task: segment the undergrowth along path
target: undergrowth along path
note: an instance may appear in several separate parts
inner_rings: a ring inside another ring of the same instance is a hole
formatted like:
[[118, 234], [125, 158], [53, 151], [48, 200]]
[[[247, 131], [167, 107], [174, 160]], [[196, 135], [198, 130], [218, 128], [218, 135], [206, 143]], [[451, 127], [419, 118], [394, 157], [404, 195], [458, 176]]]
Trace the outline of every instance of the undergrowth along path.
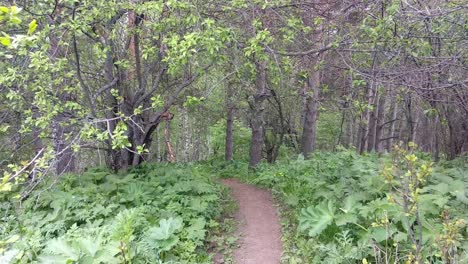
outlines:
[[254, 186], [242, 183], [234, 179], [224, 179], [221, 182], [232, 189], [232, 194], [238, 204], [238, 210], [235, 216], [239, 224], [237, 233], [239, 236], [239, 247], [234, 252], [234, 262], [237, 264], [276, 264], [280, 263], [282, 253], [281, 230], [277, 210], [273, 204], [271, 193], [266, 190], [261, 189]]

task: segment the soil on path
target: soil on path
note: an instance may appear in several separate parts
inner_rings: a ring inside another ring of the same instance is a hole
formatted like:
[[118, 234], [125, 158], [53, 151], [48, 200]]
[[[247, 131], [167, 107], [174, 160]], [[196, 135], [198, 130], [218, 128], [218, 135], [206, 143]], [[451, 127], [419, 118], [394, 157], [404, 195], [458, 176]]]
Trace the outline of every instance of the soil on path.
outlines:
[[280, 263], [282, 251], [281, 234], [281, 229], [276, 209], [273, 204], [273, 200], [271, 194], [266, 190], [260, 189], [251, 185], [241, 183], [234, 179], [225, 179], [221, 182], [231, 188], [233, 196], [238, 203], [238, 211], [235, 216], [239, 224], [238, 230], [239, 240], [239, 247], [234, 252], [234, 260], [236, 264], [276, 264]]

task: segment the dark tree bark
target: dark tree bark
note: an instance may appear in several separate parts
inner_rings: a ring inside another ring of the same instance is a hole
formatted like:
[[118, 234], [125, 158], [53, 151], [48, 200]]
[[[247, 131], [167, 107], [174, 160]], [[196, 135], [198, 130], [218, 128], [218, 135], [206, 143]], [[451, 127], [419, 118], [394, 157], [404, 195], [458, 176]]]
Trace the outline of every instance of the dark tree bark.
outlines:
[[227, 112], [226, 123], [226, 128], [225, 149], [225, 160], [230, 162], [233, 158], [234, 147], [233, 136], [233, 128], [234, 116], [235, 110], [233, 104], [233, 85], [230, 81], [227, 86], [226, 97], [226, 108]]
[[316, 126], [318, 111], [319, 94], [320, 78], [320, 72], [317, 70], [311, 70], [310, 75], [307, 79], [306, 84], [306, 104], [304, 114], [304, 124], [302, 138], [302, 153], [306, 158], [315, 150], [316, 136]]
[[464, 115], [464, 121], [462, 125], [462, 133], [463, 141], [461, 150], [461, 154], [466, 153], [468, 153], [468, 110]]
[[378, 114], [377, 115], [376, 129], [374, 145], [375, 149], [376, 152], [381, 153], [383, 152], [383, 144], [382, 140], [383, 128], [385, 120], [385, 110], [386, 98], [386, 94], [381, 94], [379, 97], [377, 109]]
[[377, 109], [378, 95], [376, 90], [375, 83], [373, 80], [370, 89], [371, 90], [370, 94], [371, 98], [368, 100], [372, 103], [370, 105], [371, 109], [369, 109], [367, 132], [367, 138], [366, 140], [367, 144], [366, 148], [368, 153], [376, 149], [374, 144], [375, 142], [376, 129], [377, 121]]
[[373, 88], [368, 85], [367, 88], [366, 96], [367, 102], [367, 107], [363, 113], [361, 115], [360, 129], [359, 134], [360, 136], [359, 153], [362, 154], [366, 151], [368, 143], [368, 134], [371, 116], [371, 112], [370, 108], [372, 107], [373, 97]]
[[405, 105], [406, 125], [406, 142], [413, 142], [414, 128], [413, 113], [412, 100], [413, 102], [412, 97], [410, 93], [407, 93], [405, 97]]
[[358, 140], [358, 150], [360, 154], [363, 154], [365, 150], [366, 146], [366, 126], [364, 114], [362, 114], [360, 118], [359, 128], [357, 142]]
[[387, 146], [387, 150], [388, 152], [392, 151], [393, 145], [394, 145], [395, 133], [396, 124], [398, 123], [396, 119], [397, 119], [398, 107], [396, 93], [392, 101], [391, 110], [392, 113], [390, 123], [391, 121], [390, 125], [388, 137]]
[[[272, 129], [273, 139], [271, 146], [267, 148], [267, 163], [274, 163], [277, 159], [279, 155], [279, 151], [284, 142], [285, 133], [287, 129], [287, 127], [284, 116], [283, 107], [280, 99], [276, 92], [272, 89], [270, 89], [271, 94], [277, 107], [277, 110], [279, 118], [279, 122], [276, 121], [273, 125]], [[265, 143], [267, 142], [266, 135], [265, 136]]]
[[254, 167], [260, 163], [262, 159], [263, 138], [264, 120], [264, 108], [265, 100], [270, 95], [266, 88], [266, 63], [261, 61], [256, 63], [256, 82], [255, 80], [256, 92], [253, 102], [250, 103], [252, 114], [250, 125], [252, 133], [251, 143], [250, 150], [250, 154], [249, 167]]

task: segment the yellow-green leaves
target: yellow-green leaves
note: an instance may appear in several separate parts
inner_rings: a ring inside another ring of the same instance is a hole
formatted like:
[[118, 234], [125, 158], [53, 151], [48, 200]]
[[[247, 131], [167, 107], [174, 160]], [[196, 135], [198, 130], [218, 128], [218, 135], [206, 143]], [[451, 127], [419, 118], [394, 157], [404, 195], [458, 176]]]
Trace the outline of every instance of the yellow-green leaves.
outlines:
[[8, 7], [2, 6], [0, 6], [0, 15], [2, 15], [0, 18], [0, 22], [3, 18], [3, 15], [9, 12], [9, 11]]
[[126, 134], [127, 132], [127, 125], [122, 121], [120, 121], [113, 132], [112, 137], [112, 148], [115, 149], [122, 149], [127, 147], [131, 147], [131, 143], [130, 143]]
[[4, 124], [0, 125], [0, 133], [4, 133], [7, 132], [10, 127], [11, 126], [7, 124]]
[[9, 47], [11, 44], [11, 37], [7, 34], [2, 32], [3, 37], [0, 37], [0, 44], [1, 44], [6, 47]]
[[199, 97], [199, 98], [192, 96], [187, 96], [185, 103], [184, 101], [184, 106], [187, 107], [192, 107], [200, 104], [206, 99], [203, 97]]
[[148, 153], [150, 152], [148, 151], [150, 150], [146, 149], [144, 145], [140, 145], [136, 147], [136, 149], [137, 153], [141, 155], [141, 154]]
[[162, 97], [160, 96], [162, 95], [157, 94], [155, 95], [151, 98], [152, 103], [152, 107], [155, 108], [160, 108], [164, 105], [164, 101]]
[[1, 183], [0, 186], [0, 192], [10, 192], [12, 189], [12, 183], [10, 182], [4, 182], [6, 183]]
[[257, 56], [261, 56], [264, 52], [264, 45], [267, 44], [271, 43], [273, 39], [270, 32], [266, 29], [262, 29], [257, 32], [256, 33], [255, 37], [254, 37], [249, 40], [249, 44], [244, 50], [245, 56], [250, 56], [255, 54]]
[[20, 9], [15, 6], [11, 6], [10, 8], [4, 6], [0, 6], [0, 22], [5, 21], [6, 21], [6, 23], [16, 24], [20, 24], [21, 23], [21, 19], [17, 17], [18, 13], [19, 15]]
[[32, 35], [36, 30], [37, 28], [37, 24], [36, 20], [32, 20], [29, 25], [28, 30], [28, 35]]
[[21, 19], [17, 16], [20, 10], [20, 9], [15, 6], [11, 6], [10, 8], [4, 6], [0, 6], [0, 25], [2, 28], [2, 30], [0, 30], [0, 44], [6, 47], [10, 47], [10, 46], [12, 42], [12, 37], [7, 34], [7, 33], [3, 31], [4, 26], [15, 25], [17, 25], [21, 23]]

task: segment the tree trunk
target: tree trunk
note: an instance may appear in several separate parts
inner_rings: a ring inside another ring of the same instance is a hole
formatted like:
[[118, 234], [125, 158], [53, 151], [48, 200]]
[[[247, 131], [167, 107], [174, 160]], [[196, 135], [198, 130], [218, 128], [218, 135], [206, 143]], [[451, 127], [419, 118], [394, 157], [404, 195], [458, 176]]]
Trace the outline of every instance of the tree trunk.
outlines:
[[417, 110], [419, 109], [415, 109], [415, 118], [413, 122], [413, 127], [411, 139], [413, 140], [411, 141], [416, 143], [418, 140], [418, 131], [420, 124], [420, 119], [421, 115], [420, 111]]
[[372, 84], [369, 86], [368, 84], [367, 89], [366, 96], [367, 102], [367, 106], [365, 110], [361, 115], [360, 121], [360, 129], [359, 134], [360, 136], [359, 153], [362, 154], [367, 150], [367, 147], [369, 143], [368, 140], [369, 136], [368, 135], [369, 128], [370, 126], [371, 112], [370, 108], [372, 107], [373, 97], [373, 91]]
[[370, 92], [370, 97], [372, 97], [368, 100], [371, 102], [369, 111], [369, 115], [367, 130], [367, 147], [366, 145], [367, 152], [370, 152], [375, 150], [375, 144], [374, 146], [376, 133], [377, 120], [376, 122], [377, 116], [377, 108], [378, 100], [379, 94], [378, 96], [376, 85], [374, 81], [373, 80], [371, 85]]
[[377, 113], [376, 128], [374, 147], [376, 152], [381, 153], [383, 152], [382, 136], [383, 132], [383, 124], [385, 120], [385, 110], [386, 98], [386, 94], [381, 94], [378, 103], [377, 109], [378, 115]]
[[262, 159], [263, 138], [264, 120], [264, 108], [265, 100], [269, 95], [266, 86], [266, 62], [256, 62], [256, 93], [254, 97], [254, 101], [255, 102], [251, 103], [252, 117], [250, 123], [252, 134], [250, 150], [250, 156], [249, 167], [254, 167], [260, 163]]
[[304, 114], [304, 124], [302, 138], [302, 153], [306, 158], [315, 150], [316, 138], [316, 130], [318, 110], [319, 93], [320, 79], [320, 72], [317, 70], [312, 70], [308, 79], [306, 83], [306, 102]]
[[413, 141], [414, 129], [414, 125], [412, 109], [412, 98], [410, 93], [406, 93], [408, 94], [405, 97], [405, 110], [406, 118], [406, 131], [407, 135], [406, 136], [406, 142], [408, 143]]
[[187, 107], [184, 106], [182, 109], [182, 120], [183, 134], [184, 140], [183, 138], [184, 144], [183, 143], [184, 154], [184, 160], [185, 162], [189, 162], [190, 160], [190, 133], [189, 122], [188, 111]]
[[[278, 108], [279, 122], [279, 140], [273, 150], [272, 157], [271, 161], [270, 159], [270, 164], [276, 161], [279, 155], [281, 147], [284, 144], [285, 134], [287, 130], [287, 126], [285, 120], [283, 111], [283, 107], [280, 99], [274, 91], [275, 90], [271, 90], [276, 103]], [[275, 138], [278, 133], [277, 129], [273, 129], [273, 133], [275, 134]]]
[[175, 158], [170, 140], [171, 120], [166, 120], [165, 133], [165, 141], [166, 149], [167, 161], [171, 162], [171, 163], [175, 162]]
[[155, 136], [154, 136], [156, 140], [155, 143], [156, 141], [156, 147], [155, 145], [156, 151], [155, 151], [156, 153], [156, 158], [155, 158], [157, 162], [161, 161], [161, 156], [160, 152], [161, 146], [160, 148], [161, 143], [160, 145], [159, 129], [155, 131]]
[[196, 138], [193, 145], [192, 152], [192, 161], [200, 161], [200, 146], [201, 136], [200, 138], [201, 133], [199, 129], [196, 129]]
[[464, 121], [462, 125], [462, 139], [463, 141], [461, 150], [461, 154], [466, 153], [468, 153], [468, 110], [464, 115]]
[[359, 143], [359, 153], [362, 154], [365, 152], [367, 144], [367, 137], [366, 135], [368, 123], [367, 118], [366, 119], [367, 114], [364, 114], [360, 126], [359, 136], [360, 134]]
[[[135, 124], [132, 129], [133, 133], [132, 151], [131, 153], [132, 161], [131, 165], [133, 166], [137, 166], [138, 165], [142, 162], [143, 158], [143, 153], [138, 153], [137, 151], [137, 147], [146, 145], [144, 143], [144, 132], [141, 127], [140, 127]], [[144, 121], [138, 116], [134, 117], [140, 124]]]
[[225, 160], [230, 162], [233, 158], [234, 149], [233, 134], [233, 127], [234, 117], [235, 111], [233, 103], [234, 91], [233, 83], [232, 82], [228, 82], [226, 89], [226, 99], [225, 97], [227, 115], [226, 120], [226, 127], [225, 150]]
[[396, 119], [397, 119], [398, 107], [396, 95], [395, 94], [394, 100], [393, 98], [391, 109], [392, 107], [392, 112], [391, 123], [389, 131], [389, 137], [387, 147], [388, 152], [391, 152], [394, 144], [395, 132], [395, 127], [397, 122]]
[[228, 107], [227, 111], [226, 128], [225, 150], [225, 160], [230, 162], [233, 158], [233, 146], [234, 148], [233, 141], [233, 128], [234, 114], [234, 110], [232, 107]]
[[344, 146], [348, 148], [352, 146], [354, 142], [355, 135], [354, 130], [354, 126], [355, 122], [353, 116], [352, 118], [352, 114], [348, 112], [349, 110], [348, 108], [347, 110], [343, 110], [347, 112], [346, 115], [346, 121], [345, 119], [346, 125], [346, 129], [344, 142]]

